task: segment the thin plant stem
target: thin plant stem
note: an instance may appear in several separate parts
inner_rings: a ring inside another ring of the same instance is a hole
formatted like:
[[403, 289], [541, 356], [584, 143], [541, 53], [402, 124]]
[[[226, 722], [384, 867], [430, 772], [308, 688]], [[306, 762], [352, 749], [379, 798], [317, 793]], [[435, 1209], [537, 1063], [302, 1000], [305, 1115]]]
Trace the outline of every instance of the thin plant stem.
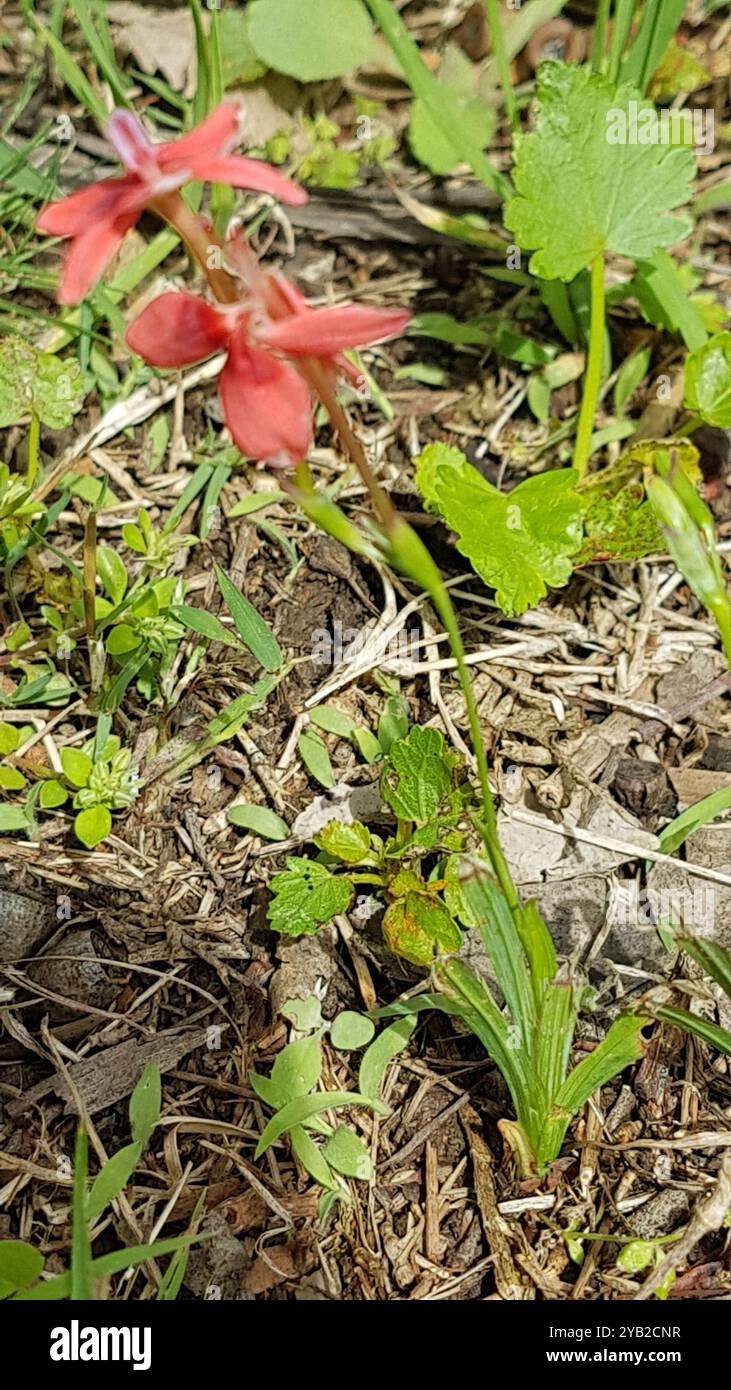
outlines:
[[430, 596], [446, 631], [455, 661], [459, 681], [465, 704], [480, 786], [483, 817], [479, 827], [491, 864], [512, 914], [520, 912], [520, 899], [499, 841], [496, 812], [489, 780], [488, 764], [473, 687], [465, 658], [465, 653], [458, 621], [452, 602], [438, 569], [434, 564], [434, 581]]
[[589, 349], [573, 464], [580, 478], [584, 476], [588, 466], [592, 436], [601, 383], [606, 317], [606, 309], [604, 283], [604, 253], [599, 253], [591, 264], [591, 317]]
[[39, 461], [40, 427], [40, 417], [34, 409], [31, 413], [29, 429], [27, 439], [27, 459], [26, 484], [29, 489], [33, 489], [38, 471]]
[[599, 0], [599, 5], [597, 13], [591, 55], [591, 65], [593, 73], [600, 73], [603, 69], [605, 56], [607, 31], [611, 5], [611, 0]]
[[609, 80], [615, 85], [618, 80], [622, 58], [631, 27], [635, 0], [617, 0], [616, 4], [612, 30], [608, 70]]
[[520, 122], [517, 104], [510, 74], [510, 68], [499, 10], [498, 0], [485, 0], [488, 24], [490, 32], [492, 47], [502, 88], [506, 114], [514, 133], [520, 129]]

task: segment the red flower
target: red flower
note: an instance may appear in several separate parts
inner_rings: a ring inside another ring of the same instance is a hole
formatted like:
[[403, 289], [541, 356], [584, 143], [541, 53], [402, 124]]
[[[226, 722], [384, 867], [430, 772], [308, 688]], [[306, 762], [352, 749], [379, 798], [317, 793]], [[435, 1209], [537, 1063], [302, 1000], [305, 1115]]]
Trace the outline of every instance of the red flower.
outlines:
[[329, 372], [354, 371], [341, 354], [344, 349], [368, 346], [400, 334], [410, 319], [409, 312], [358, 306], [312, 309], [285, 277], [262, 273], [257, 298], [238, 305], [215, 308], [193, 294], [168, 292], [155, 299], [128, 328], [126, 343], [147, 362], [158, 367], [188, 367], [222, 350], [228, 354], [220, 379], [220, 393], [227, 425], [241, 454], [281, 466], [292, 466], [306, 457], [313, 440], [311, 397], [306, 380], [288, 359], [316, 358]]
[[145, 205], [194, 179], [267, 192], [291, 205], [306, 202], [306, 192], [266, 163], [227, 153], [239, 139], [240, 109], [234, 102], [224, 102], [194, 131], [174, 141], [152, 145], [139, 121], [130, 111], [118, 110], [111, 115], [107, 135], [127, 171], [125, 175], [90, 186], [44, 208], [37, 221], [38, 229], [50, 235], [73, 239], [65, 261], [58, 295], [60, 303], [73, 304], [84, 298], [114, 256], [126, 232], [136, 223]]

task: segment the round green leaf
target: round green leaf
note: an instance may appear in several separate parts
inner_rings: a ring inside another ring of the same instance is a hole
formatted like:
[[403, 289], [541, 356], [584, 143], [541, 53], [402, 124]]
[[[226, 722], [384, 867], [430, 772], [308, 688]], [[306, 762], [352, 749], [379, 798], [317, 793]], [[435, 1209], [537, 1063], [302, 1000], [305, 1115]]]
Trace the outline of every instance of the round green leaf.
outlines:
[[15, 752], [20, 743], [20, 734], [18, 728], [9, 724], [0, 724], [0, 757]]
[[249, 7], [249, 37], [253, 48], [260, 60], [275, 70], [304, 82], [311, 82], [340, 76], [373, 59], [375, 43], [370, 18], [361, 0], [306, 0], [306, 12], [303, 14], [303, 0], [253, 0]]
[[68, 797], [68, 792], [57, 779], [52, 779], [43, 783], [39, 796], [39, 804], [42, 809], [53, 809], [64, 804]]
[[124, 655], [136, 649], [140, 644], [140, 637], [125, 623], [112, 628], [107, 637], [105, 643], [108, 653], [115, 656]]
[[92, 759], [86, 754], [71, 748], [63, 748], [60, 755], [64, 774], [73, 787], [78, 788], [85, 787], [88, 783], [93, 767]]
[[312, 995], [308, 998], [294, 998], [286, 1001], [279, 1011], [285, 1018], [289, 1020], [298, 1031], [305, 1033], [319, 1029], [322, 1025], [322, 1017], [320, 1000], [316, 995]]
[[375, 1031], [374, 1023], [365, 1015], [352, 1011], [346, 1010], [337, 1015], [332, 1024], [330, 1033], [332, 1045], [340, 1050], [348, 1051], [366, 1046], [373, 1038]]
[[92, 849], [106, 838], [111, 831], [112, 821], [111, 815], [108, 809], [100, 805], [96, 805], [80, 812], [75, 819], [74, 828], [76, 836], [86, 848]]
[[26, 779], [22, 773], [16, 768], [8, 766], [0, 766], [0, 789], [11, 791], [22, 790], [26, 785]]
[[0, 1241], [0, 1299], [17, 1290], [29, 1287], [38, 1278], [44, 1267], [44, 1258], [35, 1248], [23, 1241], [10, 1239]]
[[286, 823], [278, 814], [266, 807], [259, 805], [239, 803], [228, 808], [227, 819], [231, 824], [245, 829], [263, 838], [275, 841], [283, 841], [289, 837], [289, 829]]

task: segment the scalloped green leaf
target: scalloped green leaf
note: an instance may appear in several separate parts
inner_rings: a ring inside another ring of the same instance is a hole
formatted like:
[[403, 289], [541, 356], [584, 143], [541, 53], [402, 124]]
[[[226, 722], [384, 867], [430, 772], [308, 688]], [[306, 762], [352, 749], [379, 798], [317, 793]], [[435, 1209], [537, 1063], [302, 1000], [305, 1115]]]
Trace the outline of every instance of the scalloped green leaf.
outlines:
[[575, 491], [577, 475], [571, 468], [549, 472], [525, 480], [507, 494], [500, 493], [471, 465], [460, 451], [440, 444], [428, 445], [417, 461], [416, 480], [428, 510], [438, 513], [457, 535], [457, 550], [464, 555], [484, 582], [495, 590], [496, 602], [509, 617], [524, 612], [545, 597], [549, 587], [561, 587], [569, 581], [582, 540], [582, 503]]
[[[517, 195], [506, 206], [505, 224], [522, 248], [532, 251], [530, 271], [541, 278], [571, 281], [600, 254], [614, 252], [637, 261], [650, 259], [659, 248], [672, 246], [688, 234], [692, 224], [687, 216], [670, 216], [670, 211], [690, 201], [696, 165], [693, 150], [660, 142], [659, 118], [652, 103], [645, 101], [634, 87], [626, 84], [616, 89], [608, 79], [579, 66], [549, 60], [539, 70], [534, 130], [516, 137], [513, 179]], [[658, 137], [656, 144], [648, 141], [652, 134]]]

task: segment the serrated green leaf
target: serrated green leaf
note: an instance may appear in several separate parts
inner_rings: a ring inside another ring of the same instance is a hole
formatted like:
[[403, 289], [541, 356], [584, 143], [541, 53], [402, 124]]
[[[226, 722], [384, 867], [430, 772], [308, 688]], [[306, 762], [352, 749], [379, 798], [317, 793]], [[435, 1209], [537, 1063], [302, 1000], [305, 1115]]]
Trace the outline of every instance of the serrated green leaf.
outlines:
[[575, 491], [576, 473], [568, 468], [531, 477], [504, 495], [483, 478], [459, 451], [436, 443], [427, 447], [418, 459], [416, 481], [429, 511], [437, 512], [458, 536], [457, 546], [486, 584], [494, 588], [497, 603], [507, 615], [519, 614], [538, 603], [547, 594], [548, 586], [559, 587], [567, 583], [582, 540], [582, 505]]
[[685, 372], [685, 405], [702, 419], [706, 424], [723, 429], [731, 429], [731, 332], [725, 332], [717, 335], [688, 356]]
[[324, 1144], [323, 1152], [330, 1165], [343, 1175], [367, 1181], [373, 1176], [373, 1164], [369, 1153], [360, 1137], [345, 1126], [338, 1126]]
[[61, 429], [71, 424], [74, 415], [81, 407], [84, 391], [83, 380], [78, 362], [74, 359], [62, 359], [54, 355], [39, 351], [23, 339], [11, 334], [0, 339], [0, 427], [7, 427], [33, 412], [48, 428]]
[[315, 845], [332, 857], [350, 865], [361, 864], [370, 854], [371, 838], [368, 828], [359, 822], [348, 823], [330, 822], [314, 839]]
[[316, 933], [320, 926], [347, 910], [353, 897], [353, 885], [347, 877], [336, 876], [325, 866], [313, 860], [289, 858], [286, 870], [275, 876], [271, 885], [274, 896], [268, 911], [268, 920], [273, 930], [292, 936]]
[[289, 828], [281, 817], [269, 808], [260, 805], [237, 803], [227, 809], [227, 819], [231, 824], [245, 829], [259, 836], [276, 842], [286, 840], [289, 836]]
[[382, 929], [385, 941], [395, 954], [418, 966], [430, 967], [437, 951], [452, 952], [458, 951], [462, 943], [461, 933], [446, 907], [437, 899], [428, 895], [412, 891], [389, 906], [383, 918]]
[[552, 61], [542, 65], [537, 81], [537, 104], [534, 131], [516, 136], [514, 174], [516, 195], [506, 207], [505, 224], [523, 248], [533, 251], [529, 269], [543, 279], [571, 281], [602, 253], [613, 252], [636, 260], [649, 260], [658, 248], [672, 246], [689, 233], [691, 224], [685, 216], [671, 217], [668, 212], [690, 201], [696, 161], [691, 150], [665, 144], [633, 142], [630, 124], [633, 102], [638, 131], [649, 123], [655, 108], [628, 84], [616, 89], [607, 79], [578, 66]]
[[346, 1010], [338, 1014], [331, 1025], [330, 1034], [332, 1045], [339, 1050], [349, 1051], [358, 1049], [370, 1043], [373, 1038], [375, 1031], [374, 1023], [366, 1015], [352, 1011]]
[[372, 27], [368, 14], [359, 0], [307, 0], [306, 23], [303, 23], [302, 0], [253, 0], [248, 9], [248, 35], [256, 56], [269, 67], [305, 83], [342, 76], [374, 58], [376, 52]]
[[392, 746], [383, 772], [381, 788], [384, 799], [399, 819], [425, 824], [432, 819], [450, 788], [452, 764], [448, 757], [443, 735], [436, 729], [414, 726], [405, 739], [399, 741]]

